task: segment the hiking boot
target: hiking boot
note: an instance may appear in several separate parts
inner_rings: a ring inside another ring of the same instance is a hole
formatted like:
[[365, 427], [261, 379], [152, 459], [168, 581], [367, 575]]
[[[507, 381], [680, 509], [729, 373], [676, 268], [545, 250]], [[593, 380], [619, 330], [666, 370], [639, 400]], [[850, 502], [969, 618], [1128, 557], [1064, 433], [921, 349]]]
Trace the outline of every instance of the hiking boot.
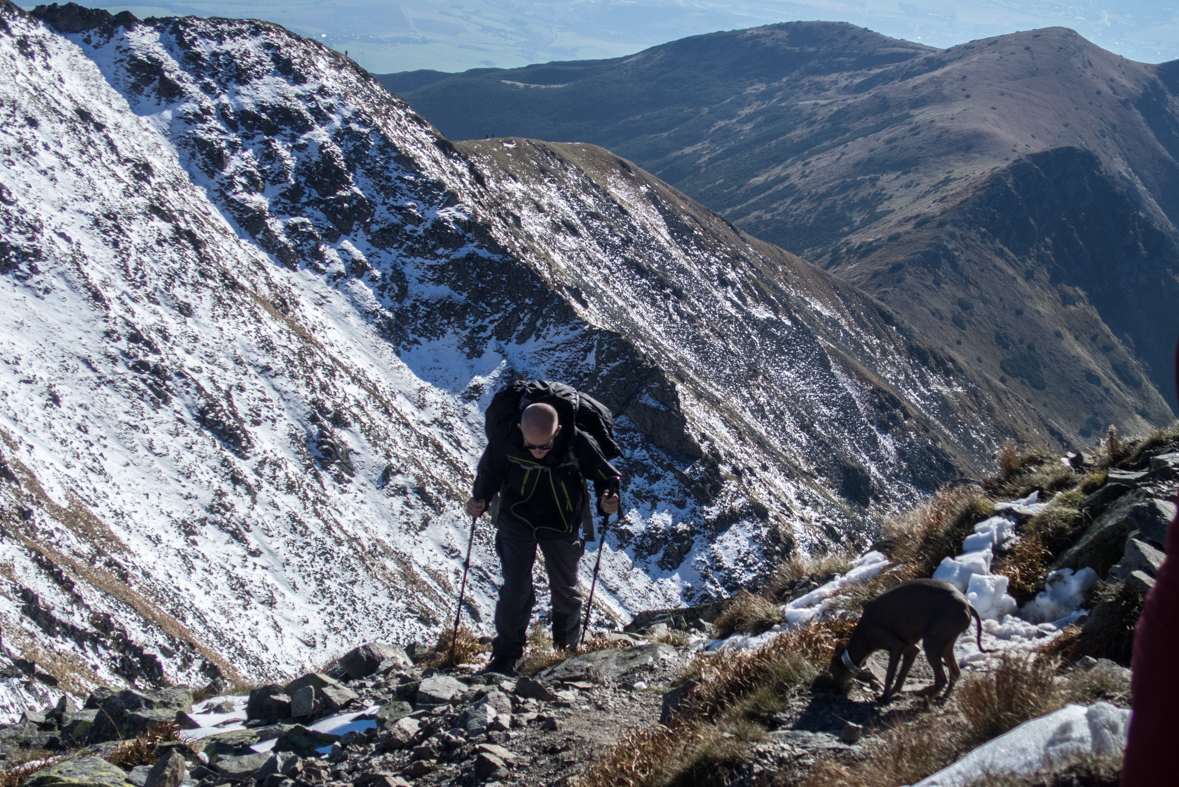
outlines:
[[485, 673], [494, 673], [510, 677], [516, 677], [518, 674], [515, 668], [516, 658], [502, 655], [493, 657], [486, 667], [483, 671]]

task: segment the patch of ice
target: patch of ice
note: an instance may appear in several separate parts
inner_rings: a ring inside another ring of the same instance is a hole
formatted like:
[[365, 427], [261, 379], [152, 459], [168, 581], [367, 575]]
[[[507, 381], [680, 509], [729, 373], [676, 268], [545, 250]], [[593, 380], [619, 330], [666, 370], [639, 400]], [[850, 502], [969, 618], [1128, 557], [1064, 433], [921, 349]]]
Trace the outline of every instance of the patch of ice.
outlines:
[[967, 537], [962, 544], [962, 552], [967, 553], [988, 549], [993, 550], [1002, 549], [1015, 539], [1016, 520], [1008, 516], [998, 515], [987, 519], [975, 525], [973, 534]]
[[1009, 582], [1007, 577], [994, 575], [974, 574], [969, 577], [966, 596], [983, 620], [998, 620], [1017, 611], [1017, 602], [1005, 593]]
[[955, 586], [964, 593], [968, 591], [970, 579], [974, 574], [989, 575], [993, 554], [989, 548], [961, 555], [955, 558], [946, 557], [935, 571], [932, 578], [938, 581], [943, 581]]

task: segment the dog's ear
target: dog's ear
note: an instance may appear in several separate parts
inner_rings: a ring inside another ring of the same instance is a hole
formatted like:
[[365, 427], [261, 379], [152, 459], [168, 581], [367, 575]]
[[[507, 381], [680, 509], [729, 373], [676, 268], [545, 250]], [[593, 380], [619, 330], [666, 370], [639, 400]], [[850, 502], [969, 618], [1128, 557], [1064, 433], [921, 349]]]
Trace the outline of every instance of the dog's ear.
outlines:
[[835, 644], [835, 655], [837, 656], [843, 651], [847, 649], [848, 645], [848, 640], [838, 640]]

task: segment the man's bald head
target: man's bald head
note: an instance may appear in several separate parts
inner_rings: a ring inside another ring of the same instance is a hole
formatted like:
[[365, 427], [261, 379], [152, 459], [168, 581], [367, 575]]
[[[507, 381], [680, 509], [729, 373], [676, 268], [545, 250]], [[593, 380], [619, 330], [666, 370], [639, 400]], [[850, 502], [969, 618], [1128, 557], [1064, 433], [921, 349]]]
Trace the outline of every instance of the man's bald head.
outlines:
[[523, 433], [525, 443], [533, 445], [544, 445], [552, 442], [560, 428], [558, 413], [552, 406], [544, 403], [534, 403], [525, 408], [521, 416], [520, 427]]

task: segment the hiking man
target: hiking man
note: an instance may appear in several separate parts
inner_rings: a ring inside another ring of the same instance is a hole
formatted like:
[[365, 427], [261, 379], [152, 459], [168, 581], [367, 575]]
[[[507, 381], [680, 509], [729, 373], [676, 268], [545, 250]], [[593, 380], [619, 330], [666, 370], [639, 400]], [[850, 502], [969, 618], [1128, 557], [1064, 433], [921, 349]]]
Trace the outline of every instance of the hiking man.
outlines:
[[570, 418], [563, 419], [552, 404], [538, 402], [525, 405], [516, 415], [488, 428], [488, 445], [478, 463], [472, 494], [465, 507], [471, 517], [481, 516], [498, 493], [498, 504], [493, 511], [496, 534], [496, 550], [501, 562], [503, 580], [495, 611], [495, 634], [488, 671], [511, 675], [524, 649], [527, 628], [536, 599], [532, 579], [532, 570], [538, 546], [544, 556], [552, 598], [552, 634], [555, 649], [577, 646], [582, 602], [577, 569], [585, 548], [577, 528], [582, 524], [587, 486], [582, 478], [593, 481], [600, 513], [611, 516], [619, 510], [618, 471], [610, 464], [596, 438], [577, 427]]

